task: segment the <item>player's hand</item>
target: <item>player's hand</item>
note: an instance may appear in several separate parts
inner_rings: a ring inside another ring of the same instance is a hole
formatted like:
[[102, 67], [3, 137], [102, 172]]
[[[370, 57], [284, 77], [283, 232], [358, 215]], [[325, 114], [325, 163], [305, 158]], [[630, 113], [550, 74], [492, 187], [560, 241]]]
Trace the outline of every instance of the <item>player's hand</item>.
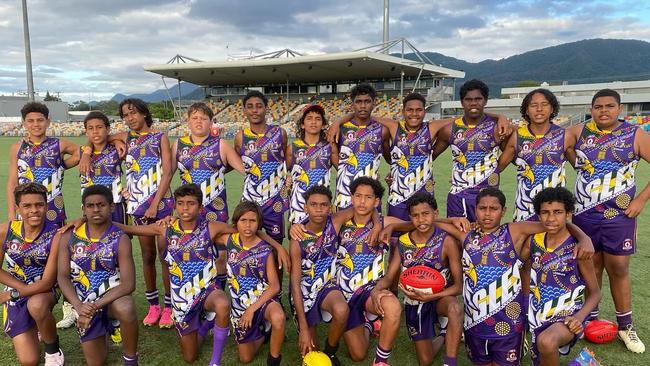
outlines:
[[173, 225], [176, 221], [177, 223], [178, 219], [176, 216], [170, 215], [169, 215], [155, 222], [159, 226], [163, 226], [167, 227]]
[[393, 232], [393, 228], [392, 225], [386, 225], [381, 231], [379, 235], [379, 241], [384, 243], [389, 244], [392, 237]]
[[158, 204], [155, 205], [151, 204], [147, 210], [145, 212], [143, 216], [148, 219], [155, 219], [157, 215], [158, 209]]
[[505, 118], [504, 116], [500, 116], [497, 120], [497, 142], [501, 142], [511, 135], [514, 130], [514, 127], [511, 119]]
[[297, 241], [300, 241], [304, 240], [305, 236], [306, 229], [304, 225], [302, 224], [292, 224], [290, 228], [290, 238]]
[[15, 210], [13, 208], [9, 208], [7, 212], [7, 216], [8, 220], [14, 220], [17, 216]]
[[630, 203], [628, 207], [625, 211], [625, 215], [630, 218], [634, 218], [638, 216], [644, 208], [646, 201], [639, 197], [635, 197]]
[[111, 142], [113, 144], [117, 151], [120, 158], [120, 159], [124, 159], [126, 155], [127, 150], [126, 145], [123, 141], [119, 140], [115, 140]]
[[4, 291], [0, 293], [0, 305], [1, 305], [7, 302], [11, 299], [10, 292], [11, 291]]
[[569, 329], [572, 333], [577, 335], [580, 334], [583, 330], [583, 326], [581, 321], [572, 316], [570, 316], [565, 318], [564, 323]]
[[315, 349], [316, 348], [310, 332], [309, 329], [306, 329], [302, 331], [299, 331], [299, 349], [303, 357], [308, 353]]
[[81, 316], [92, 318], [99, 309], [96, 307], [94, 303], [88, 303], [82, 303], [81, 306], [80, 305], [78, 309], [75, 309], [81, 318]]
[[384, 179], [388, 186], [391, 186], [393, 181], [393, 178], [391, 174], [387, 174], [385, 178]]
[[330, 125], [327, 131], [327, 141], [333, 143], [338, 143], [340, 130], [340, 125], [339, 127], [338, 123], [332, 123], [334, 124]]
[[375, 247], [373, 246], [377, 245], [380, 240], [382, 231], [383, 231], [381, 227], [379, 226], [373, 226], [369, 234], [369, 238], [368, 241], [369, 245]]
[[121, 192], [122, 197], [126, 200], [128, 200], [130, 196], [130, 192], [129, 192], [126, 190], [122, 190], [122, 194]]
[[251, 310], [250, 306], [242, 315], [239, 320], [239, 327], [243, 329], [243, 330], [247, 330], [251, 327], [254, 313], [255, 312]]
[[453, 218], [449, 218], [449, 219], [454, 227], [455, 227], [462, 232], [467, 232], [471, 230], [471, 224], [469, 220], [467, 218], [463, 217], [451, 217]]
[[280, 249], [276, 249], [277, 254], [278, 258], [278, 269], [280, 270], [284, 269], [287, 274], [290, 274], [291, 268], [291, 262], [290, 257], [286, 249], [287, 248], [281, 247]]
[[69, 223], [65, 224], [59, 229], [58, 228], [58, 233], [64, 233], [69, 230], [71, 229], [75, 229], [75, 230], [85, 223], [86, 223], [86, 219], [85, 217], [81, 217], [81, 218], [75, 220]]
[[434, 295], [436, 294], [429, 293], [423, 290], [412, 288], [414, 289], [407, 289], [400, 283], [397, 288], [402, 291], [409, 299], [421, 302], [427, 302], [435, 300], [438, 297]]
[[84, 175], [88, 175], [90, 171], [91, 159], [91, 155], [89, 154], [83, 154], [82, 152], [79, 162], [78, 167], [80, 174]]
[[84, 330], [88, 328], [89, 328], [92, 317], [88, 317], [80, 315], [79, 316], [77, 320], [77, 327], [80, 329]]
[[373, 306], [377, 312], [377, 315], [379, 315], [383, 317], [385, 314], [384, 310], [381, 304], [381, 300], [383, 297], [393, 295], [390, 291], [385, 289], [379, 290], [375, 288], [375, 289], [372, 290], [370, 295]]
[[288, 174], [285, 180], [285, 186], [287, 190], [287, 191], [291, 191], [292, 186], [293, 182], [292, 176]]
[[585, 259], [588, 260], [592, 259], [595, 251], [592, 243], [591, 239], [587, 238], [586, 240], [578, 242], [573, 251], [573, 255], [575, 259], [581, 260]]

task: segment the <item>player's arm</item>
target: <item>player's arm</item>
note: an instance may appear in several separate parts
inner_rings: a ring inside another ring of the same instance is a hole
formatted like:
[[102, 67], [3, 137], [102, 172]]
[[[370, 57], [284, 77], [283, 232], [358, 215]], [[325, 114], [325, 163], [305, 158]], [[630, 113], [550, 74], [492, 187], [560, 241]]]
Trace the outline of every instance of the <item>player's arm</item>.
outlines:
[[118, 251], [118, 261], [120, 270], [120, 281], [118, 285], [107, 292], [94, 303], [97, 308], [101, 308], [124, 296], [131, 294], [135, 289], [135, 267], [132, 252], [132, 243], [127, 235], [122, 235], [119, 242]]
[[160, 146], [162, 165], [162, 169], [160, 179], [160, 184], [152, 202], [144, 215], [145, 217], [152, 218], [156, 217], [158, 206], [163, 197], [169, 190], [172, 177], [172, 165], [170, 144], [166, 134], [163, 134], [161, 140], [161, 148]]
[[[591, 259], [594, 252], [594, 248], [590, 237], [583, 232], [579, 227], [571, 223], [567, 223], [567, 228], [570, 234], [576, 238], [577, 244], [574, 250], [574, 257], [581, 259]], [[516, 222], [508, 224], [509, 226], [510, 233], [516, 246], [521, 247], [524, 241], [528, 236], [545, 231], [544, 226], [539, 222], [528, 221], [524, 222]]]
[[[73, 286], [70, 276], [70, 256], [68, 250], [60, 250], [57, 255], [58, 259], [57, 266], [57, 283], [65, 299], [66, 299], [78, 312], [83, 304], [81, 299], [78, 296]], [[71, 232], [67, 232], [61, 236], [61, 241], [65, 243], [69, 243]]]
[[271, 237], [265, 232], [259, 230], [256, 234], [257, 236], [266, 242], [274, 248], [278, 256], [278, 270], [282, 270], [284, 268], [287, 273], [290, 273], [291, 263], [289, 255], [286, 249], [279, 243]]
[[458, 228], [454, 225], [450, 223], [442, 222], [436, 222], [435, 225], [442, 230], [446, 232], [453, 237], [456, 241], [458, 247], [460, 248], [468, 234], [468, 231], [463, 231]]
[[[243, 139], [243, 130], [239, 130], [235, 135], [233, 142], [234, 149], [236, 153], [240, 158], [241, 160], [241, 153], [240, 155], [241, 150], [241, 146]], [[233, 170], [234, 168], [233, 166], [227, 165], [226, 168], [225, 172], [227, 173]], [[245, 175], [245, 170], [244, 173]]]
[[78, 165], [80, 160], [81, 154], [79, 146], [67, 140], [62, 139], [59, 140], [60, 148], [62, 155], [62, 159], [66, 154], [70, 156], [64, 160], [64, 165], [67, 170], [73, 167]]
[[515, 155], [516, 142], [517, 138], [517, 132], [511, 134], [506, 143], [503, 149], [503, 151], [498, 160], [498, 167], [496, 171], [501, 172], [505, 170], [509, 164], [513, 162]]
[[178, 139], [172, 143], [171, 148], [171, 174], [172, 178], [173, 176], [176, 171], [178, 167], [177, 154], [178, 143]]
[[299, 336], [299, 350], [303, 356], [312, 349], [316, 347], [311, 337], [304, 308], [303, 296], [301, 291], [302, 273], [302, 268], [301, 264], [302, 260], [301, 255], [300, 245], [297, 241], [292, 239], [290, 242], [290, 253], [292, 262], [295, 264], [292, 268], [290, 274], [290, 290], [293, 301]]
[[488, 116], [493, 118], [497, 120], [497, 124], [493, 132], [495, 137], [497, 141], [501, 142], [506, 140], [512, 133], [514, 129], [512, 124], [510, 120], [503, 115], [499, 114], [489, 113], [484, 113]]
[[[287, 147], [287, 152], [285, 155], [286, 166], [288, 171], [290, 172], [292, 167], [293, 167], [293, 149], [292, 144], [288, 144]], [[290, 178], [290, 173], [289, 176]]]
[[261, 295], [247, 310], [248, 311], [254, 312], [257, 310], [268, 301], [274, 298], [280, 292], [281, 286], [278, 274], [274, 267], [275, 263], [275, 258], [272, 252], [267, 256], [266, 266], [267, 270], [266, 272], [268, 283], [268, 287]]
[[436, 141], [439, 137], [439, 132], [449, 126], [450, 126], [454, 119], [450, 118], [446, 118], [448, 119], [434, 120], [433, 119], [428, 122], [428, 126], [430, 135], [432, 141]]
[[602, 296], [601, 290], [596, 277], [593, 260], [589, 259], [578, 259], [577, 262], [579, 272], [585, 283], [586, 287], [586, 298], [582, 308], [573, 316], [582, 324], [592, 310], [596, 308], [600, 301]]
[[334, 143], [330, 143], [331, 149], [331, 158], [330, 156], [331, 163], [334, 168], [338, 168], [339, 160], [339, 152], [338, 145]]
[[384, 126], [382, 126], [382, 154], [385, 160], [388, 164], [391, 164], [391, 156], [390, 152], [391, 148], [391, 135], [389, 131], [389, 129]]
[[398, 121], [395, 120], [391, 118], [385, 117], [373, 117], [375, 120], [388, 130], [389, 134], [389, 137], [392, 139], [396, 136], [398, 124]]
[[289, 151], [290, 144], [288, 143], [288, 139], [287, 134], [284, 128], [280, 127], [281, 134], [282, 140], [282, 145], [283, 143], [282, 149], [284, 153], [285, 159], [289, 156], [290, 150]]
[[[641, 129], [637, 127], [634, 144], [634, 148], [637, 155], [648, 163], [650, 163], [650, 134], [646, 133]], [[650, 182], [648, 182], [644, 188], [630, 203], [625, 211], [626, 215], [631, 218], [637, 217], [643, 209], [650, 196]]]
[[147, 236], [154, 237], [160, 235], [164, 235], [166, 228], [164, 225], [160, 225], [159, 223], [155, 223], [147, 225], [126, 225], [116, 222], [112, 223], [124, 232], [129, 235], [136, 236]]
[[223, 222], [218, 222], [212, 221], [208, 223], [208, 227], [211, 237], [212, 241], [221, 244], [225, 244], [229, 235], [237, 232], [236, 228]]
[[241, 157], [239, 155], [227, 141], [221, 138], [220, 145], [220, 155], [222, 159], [226, 166], [230, 167], [235, 170], [242, 174], [245, 174], [245, 171]]
[[401, 232], [401, 233], [410, 231], [415, 230], [415, 226], [409, 221], [403, 221], [401, 222], [392, 222], [390, 223], [386, 222], [383, 229], [380, 234], [379, 240], [385, 243], [389, 243], [392, 236], [393, 232]]
[[61, 244], [61, 234], [57, 233], [53, 238], [49, 255], [44, 270], [44, 272], [41, 279], [33, 283], [26, 286], [23, 292], [19, 291], [21, 297], [27, 297], [36, 294], [46, 292], [54, 287], [57, 280], [57, 271], [58, 251]]
[[[78, 164], [78, 169], [81, 174], [86, 175], [89, 173], [91, 166], [91, 160], [93, 149], [92, 143], [89, 140], [82, 150]], [[118, 151], [119, 158], [123, 158], [126, 152], [126, 148], [127, 132], [120, 132], [120, 133], [109, 135], [107, 139], [107, 143], [114, 145]]]
[[530, 291], [530, 274], [531, 270], [530, 251], [532, 238], [530, 235], [525, 241], [520, 253], [520, 257], [523, 261], [523, 265], [520, 274], [522, 285], [522, 291], [526, 299]]
[[448, 235], [443, 242], [443, 256], [447, 258], [448, 263], [453, 284], [442, 291], [438, 294], [438, 298], [441, 298], [445, 296], [456, 296], [461, 294], [463, 286], [462, 269], [461, 262], [460, 245], [458, 244], [456, 239]]
[[575, 147], [579, 135], [582, 128], [583, 124], [579, 124], [566, 129], [565, 134], [564, 142], [565, 148], [565, 154], [566, 158], [570, 163], [571, 165], [575, 167], [576, 156]]
[[9, 221], [16, 218], [16, 210], [15, 206], [16, 204], [14, 196], [14, 191], [18, 181], [17, 164], [18, 158], [17, 156], [20, 143], [16, 143], [11, 146], [10, 151], [10, 159], [8, 171], [7, 184], [6, 190], [7, 206], [7, 218]]
[[351, 120], [354, 116], [354, 112], [349, 112], [338, 119], [331, 124], [327, 131], [327, 141], [334, 143], [338, 143], [340, 130], [341, 125]]
[[389, 263], [388, 268], [384, 276], [379, 280], [374, 288], [371, 293], [371, 298], [376, 295], [383, 290], [388, 290], [391, 286], [395, 278], [399, 275], [401, 268], [401, 257], [399, 253], [399, 249], [395, 247], [395, 251], [391, 257]]
[[[27, 285], [14, 277], [4, 268], [5, 266], [0, 265], [0, 283], [15, 289], [18, 290], [21, 295], [24, 292]], [[4, 241], [8, 232], [9, 228], [9, 223], [4, 223], [0, 225], [0, 237]], [[5, 255], [3, 245], [0, 244], [0, 264], [4, 263]]]
[[451, 134], [451, 123], [447, 124], [449, 125], [443, 127], [439, 130], [437, 134], [437, 138], [433, 148], [433, 155], [434, 159], [436, 158], [446, 150], [449, 145]]

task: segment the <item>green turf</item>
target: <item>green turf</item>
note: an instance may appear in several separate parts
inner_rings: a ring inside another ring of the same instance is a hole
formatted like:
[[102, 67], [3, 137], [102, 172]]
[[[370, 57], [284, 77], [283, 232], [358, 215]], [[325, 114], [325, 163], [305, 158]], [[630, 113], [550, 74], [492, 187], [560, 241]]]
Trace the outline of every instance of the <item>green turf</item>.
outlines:
[[[638, 234], [638, 253], [632, 257], [631, 271], [633, 286], [633, 305], [635, 325], [640, 337], [650, 346], [650, 305], [644, 301], [650, 297], [650, 290], [644, 286], [650, 281], [650, 250], [646, 247], [650, 233], [650, 208], [639, 217]], [[166, 365], [183, 363], [175, 331], [141, 327], [139, 342], [140, 364], [145, 365]], [[572, 350], [573, 357], [582, 346], [588, 345], [605, 365], [643, 365], [650, 364], [650, 354], [638, 355], [628, 352], [622, 343], [617, 341], [607, 345], [598, 346], [582, 341]], [[64, 194], [68, 218], [77, 218], [80, 213], [80, 202], [78, 174], [76, 168], [67, 172], [64, 183]], [[446, 194], [449, 188], [450, 167], [450, 157], [447, 152], [436, 161], [435, 172], [437, 181], [436, 190], [441, 210], [441, 216], [445, 214]], [[417, 365], [417, 359], [403, 323], [390, 362], [394, 365]], [[68, 365], [83, 365], [83, 356], [79, 346], [78, 335], [74, 329], [60, 331], [61, 344]], [[300, 365], [300, 358], [297, 349], [297, 336], [293, 322], [289, 321], [287, 325], [287, 339], [283, 348], [283, 365]], [[138, 314], [140, 321], [146, 313], [146, 302], [144, 298], [139, 246], [135, 245], [137, 279], [135, 295], [138, 306]], [[228, 203], [232, 210], [241, 196], [242, 178], [235, 172], [227, 175]], [[19, 138], [0, 138], [0, 156], [6, 156], [0, 163], [0, 182], [6, 182], [8, 167], [8, 154], [10, 145]], [[12, 343], [8, 337], [3, 337], [0, 341], [0, 365], [16, 364]], [[511, 205], [514, 196], [514, 170], [511, 166], [502, 176], [501, 185]], [[614, 311], [606, 280], [601, 310], [602, 317], [614, 321]], [[239, 364], [234, 340], [229, 339], [224, 356], [224, 365], [234, 365]], [[366, 365], [371, 363], [376, 341], [373, 339], [368, 358], [365, 362], [355, 364], [346, 355], [345, 346], [342, 342], [340, 357], [344, 365]], [[643, 162], [638, 170], [637, 181], [640, 186], [645, 185], [650, 179], [650, 167]], [[108, 362], [112, 365], [120, 365], [121, 348], [111, 345]], [[200, 357], [196, 364], [203, 365], [208, 362], [211, 351], [211, 344], [205, 344]], [[265, 365], [267, 346], [264, 346], [261, 353], [250, 365]], [[6, 220], [6, 196], [0, 193], [0, 218]], [[461, 347], [458, 365], [469, 365], [464, 351]], [[569, 171], [568, 184], [572, 187], [575, 175]], [[173, 189], [180, 184], [177, 175], [172, 182]], [[384, 162], [382, 168], [382, 180], [388, 168]], [[74, 143], [85, 142], [83, 138], [71, 138]], [[60, 318], [60, 307], [55, 308], [55, 317]], [[529, 358], [525, 357], [523, 364], [530, 365]], [[285, 275], [284, 294], [288, 291]], [[5, 192], [7, 186], [3, 184], [0, 192]], [[320, 328], [320, 335], [325, 334], [326, 329]], [[441, 364], [440, 356], [434, 364]], [[563, 365], [570, 359], [562, 358]]]

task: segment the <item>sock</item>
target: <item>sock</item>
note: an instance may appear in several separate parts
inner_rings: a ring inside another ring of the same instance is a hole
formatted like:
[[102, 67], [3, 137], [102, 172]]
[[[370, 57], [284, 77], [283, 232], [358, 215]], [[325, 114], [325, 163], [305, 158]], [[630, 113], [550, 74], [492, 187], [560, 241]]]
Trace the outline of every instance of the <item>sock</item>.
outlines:
[[159, 305], [159, 293], [157, 289], [156, 289], [152, 291], [146, 291], [145, 294], [147, 301], [150, 305]]
[[224, 273], [225, 274], [217, 274], [217, 279], [221, 289], [225, 291], [226, 287], [227, 279], [228, 279], [228, 275]]
[[213, 343], [213, 349], [212, 354], [209, 365], [212, 366], [221, 366], [221, 360], [227, 338], [228, 336], [229, 328], [222, 328], [215, 324], [214, 326]]
[[371, 335], [373, 333], [374, 329], [373, 324], [367, 321], [363, 324], [363, 325], [365, 329], [366, 330], [368, 331], [368, 335]]
[[324, 350], [324, 353], [330, 357], [334, 356], [336, 353], [339, 347], [339, 343], [334, 346], [329, 345], [329, 343], [326, 338]]
[[599, 315], [599, 309], [597, 305], [589, 314], [587, 318], [589, 321], [598, 319]]
[[137, 352], [135, 356], [128, 356], [124, 354], [122, 355], [123, 363], [124, 366], [137, 366], [138, 364], [138, 355]]
[[457, 362], [457, 361], [456, 357], [454, 357], [444, 356], [443, 361], [443, 366], [456, 366]]
[[378, 363], [382, 362], [387, 363], [388, 358], [389, 358], [392, 351], [392, 349], [385, 350], [379, 345], [377, 345], [375, 359], [374, 358], [374, 363]]
[[631, 310], [627, 312], [616, 312], [616, 317], [618, 325], [618, 329], [620, 330], [624, 330], [628, 328], [628, 326], [632, 326], [632, 312]]
[[54, 342], [50, 343], [45, 343], [44, 341], [44, 349], [46, 353], [51, 354], [55, 354], [59, 353], [60, 349], [59, 341], [59, 337], [57, 336], [56, 340]]
[[172, 304], [171, 299], [171, 295], [166, 293], [164, 296], [164, 307], [166, 308], [170, 308], [171, 310]]
[[274, 357], [269, 353], [267, 357], [267, 366], [279, 366], [281, 362], [282, 357], [280, 354], [277, 358], [275, 357]]

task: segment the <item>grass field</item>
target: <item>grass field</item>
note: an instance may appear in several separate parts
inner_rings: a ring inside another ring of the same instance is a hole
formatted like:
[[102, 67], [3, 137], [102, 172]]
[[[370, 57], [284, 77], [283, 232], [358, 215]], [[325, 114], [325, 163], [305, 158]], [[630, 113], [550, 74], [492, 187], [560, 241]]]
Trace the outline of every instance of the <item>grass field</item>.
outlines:
[[[650, 281], [650, 249], [646, 247], [650, 241], [650, 206], [638, 219], [638, 253], [633, 256], [631, 267], [633, 290], [633, 305], [635, 325], [641, 339], [650, 347], [650, 304], [645, 302], [650, 298], [650, 289], [646, 286]], [[183, 364], [176, 331], [141, 327], [139, 342], [140, 365], [164, 365]], [[606, 365], [650, 365], [650, 351], [643, 355], [629, 353], [619, 340], [607, 345], [598, 346], [581, 341], [573, 349], [571, 354], [573, 358], [581, 347], [587, 345], [596, 352], [598, 358]], [[77, 218], [80, 214], [79, 178], [75, 167], [66, 173], [64, 184], [64, 194], [68, 218]], [[417, 365], [417, 360], [403, 322], [390, 362], [394, 365]], [[435, 173], [437, 181], [436, 191], [442, 215], [444, 215], [446, 196], [449, 188], [450, 164], [450, 156], [447, 152], [436, 161]], [[83, 365], [83, 355], [80, 349], [78, 336], [74, 328], [58, 332], [68, 365]], [[286, 334], [287, 338], [283, 350], [283, 365], [300, 365], [301, 361], [297, 347], [297, 335], [293, 321], [288, 321]], [[146, 313], [146, 304], [141, 276], [140, 250], [138, 245], [134, 245], [134, 254], [136, 261], [137, 278], [135, 296], [138, 307], [138, 318], [142, 319]], [[242, 178], [238, 173], [230, 173], [227, 178], [228, 202], [231, 212], [241, 196]], [[8, 160], [9, 147], [19, 138], [0, 138], [0, 156], [6, 156], [0, 162], [0, 182], [7, 182]], [[11, 340], [5, 336], [0, 338], [0, 365], [12, 365], [17, 363], [15, 358]], [[502, 176], [501, 185], [511, 205], [514, 198], [514, 170], [511, 166]], [[606, 280], [601, 309], [602, 318], [614, 320], [614, 309], [608, 290], [608, 284]], [[376, 342], [373, 339], [367, 360], [361, 363], [354, 363], [347, 356], [345, 346], [342, 341], [339, 357], [344, 365], [366, 365], [371, 364]], [[224, 356], [224, 365], [239, 365], [234, 341], [230, 338]], [[638, 170], [637, 181], [641, 187], [650, 180], [650, 167], [643, 162]], [[116, 346], [110, 346], [108, 365], [121, 365], [121, 349]], [[0, 184], [0, 218], [6, 221], [6, 184]], [[207, 364], [211, 351], [211, 342], [204, 345], [200, 359], [195, 364], [202, 365]], [[251, 365], [264, 365], [268, 349], [266, 345]], [[460, 348], [459, 365], [469, 365], [464, 349]], [[573, 186], [575, 174], [569, 171], [569, 187]], [[172, 182], [172, 188], [178, 187], [179, 180], [177, 175]], [[55, 310], [55, 317], [61, 318], [60, 305]], [[382, 167], [382, 176], [388, 171], [385, 162]], [[284, 293], [289, 293], [285, 274]], [[81, 138], [72, 138], [75, 143], [86, 142]], [[525, 357], [523, 364], [530, 365], [529, 357]], [[441, 364], [440, 355], [434, 364]], [[568, 357], [563, 359], [563, 364], [569, 361]], [[162, 290], [162, 283], [157, 287]], [[321, 336], [326, 330], [321, 329]]]

